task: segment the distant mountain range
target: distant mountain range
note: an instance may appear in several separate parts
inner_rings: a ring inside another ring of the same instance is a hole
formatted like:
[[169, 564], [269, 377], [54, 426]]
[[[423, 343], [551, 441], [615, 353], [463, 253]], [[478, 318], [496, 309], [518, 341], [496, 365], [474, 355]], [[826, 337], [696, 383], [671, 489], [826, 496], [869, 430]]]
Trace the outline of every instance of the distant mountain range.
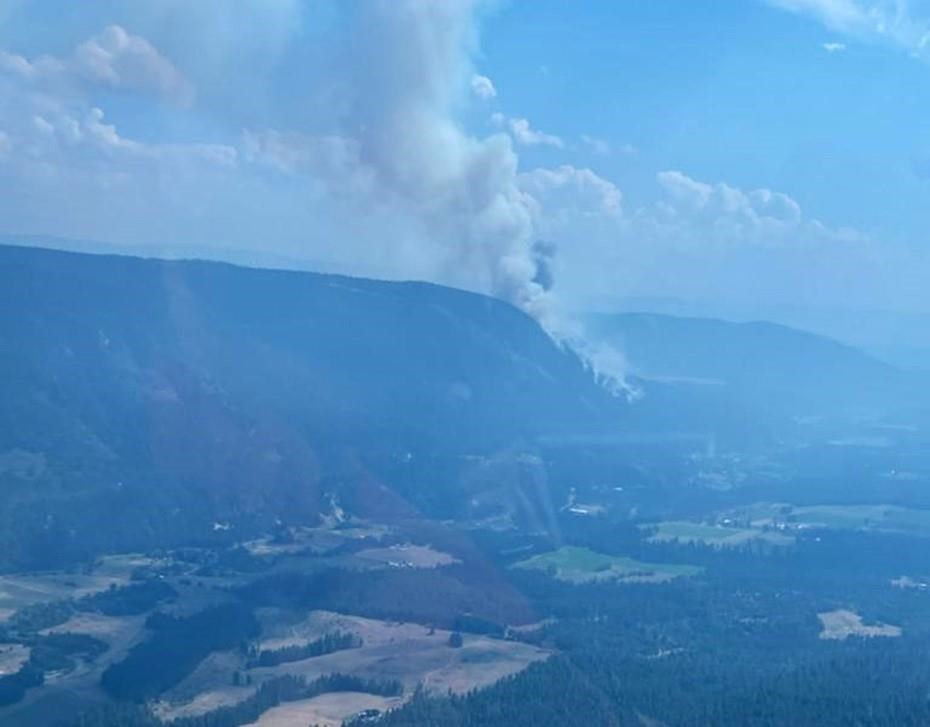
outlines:
[[721, 394], [765, 414], [795, 417], [827, 417], [886, 414], [912, 406], [920, 401], [923, 377], [902, 370], [830, 338], [763, 321], [742, 323], [647, 313], [597, 314], [588, 317], [590, 335], [606, 340], [624, 352], [634, 375], [653, 381], [719, 387]]

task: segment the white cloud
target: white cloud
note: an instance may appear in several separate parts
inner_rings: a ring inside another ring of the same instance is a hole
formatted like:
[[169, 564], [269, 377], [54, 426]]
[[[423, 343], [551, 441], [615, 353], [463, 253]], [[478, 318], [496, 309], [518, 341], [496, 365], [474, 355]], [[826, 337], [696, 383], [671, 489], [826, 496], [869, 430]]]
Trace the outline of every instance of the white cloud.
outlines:
[[41, 56], [31, 61], [22, 56], [0, 50], [0, 72], [5, 73], [23, 80], [34, 81], [55, 76], [64, 72], [65, 66], [60, 60], [47, 56]]
[[111, 25], [94, 37], [79, 44], [71, 55], [59, 58], [45, 55], [30, 59], [0, 49], [0, 74], [60, 94], [79, 94], [87, 87], [104, 86], [152, 94], [185, 106], [193, 100], [194, 86], [163, 56], [145, 39], [128, 33], [119, 26]]
[[95, 82], [119, 88], [155, 93], [181, 104], [188, 104], [193, 100], [194, 90], [192, 85], [169, 60], [159, 53], [155, 47], [144, 38], [130, 34], [118, 25], [111, 25], [96, 36], [80, 44], [75, 51], [72, 63], [76, 72]]
[[847, 47], [844, 43], [834, 42], [826, 42], [821, 44], [822, 48], [829, 53], [836, 53], [840, 52], [845, 51]]
[[653, 202], [631, 207], [624, 204], [620, 188], [591, 170], [566, 165], [556, 168], [531, 170], [520, 175], [520, 187], [532, 201], [534, 230], [540, 238], [558, 243], [558, 253], [551, 265], [559, 297], [578, 308], [602, 306], [620, 298], [641, 296], [745, 303], [842, 304], [854, 288], [859, 296], [879, 297], [895, 294], [883, 286], [893, 266], [864, 234], [852, 229], [829, 225], [805, 215], [799, 203], [788, 195], [768, 188], [747, 189], [724, 183], [708, 183], [676, 170], [656, 174], [656, 196]]
[[[679, 171], [667, 171], [657, 174], [657, 180], [665, 196], [656, 209], [654, 224], [670, 233], [674, 231], [682, 240], [700, 238], [707, 244], [777, 246], [796, 242], [800, 237], [816, 237], [826, 230], [820, 223], [804, 221], [799, 203], [787, 195], [762, 188], [748, 191], [722, 183], [710, 184], [693, 179]], [[838, 239], [844, 236], [845, 232], [833, 231], [829, 233]]]
[[497, 91], [490, 78], [477, 74], [471, 76], [470, 87], [473, 95], [482, 100], [488, 100], [497, 97]]
[[493, 124], [508, 130], [518, 144], [527, 146], [546, 145], [564, 149], [565, 144], [560, 137], [532, 128], [528, 120], [524, 118], [509, 118], [500, 113], [496, 113], [491, 116]]
[[580, 214], [614, 216], [621, 213], [622, 192], [613, 183], [589, 169], [575, 167], [568, 164], [553, 169], [539, 168], [520, 175], [520, 187], [531, 196], [536, 204], [537, 214], [547, 214], [551, 211], [572, 210]]
[[830, 30], [866, 40], [879, 40], [899, 46], [915, 57], [930, 61], [930, 6], [923, 0], [916, 2], [909, 0], [766, 0], [769, 4], [791, 12], [808, 16], [817, 20]]

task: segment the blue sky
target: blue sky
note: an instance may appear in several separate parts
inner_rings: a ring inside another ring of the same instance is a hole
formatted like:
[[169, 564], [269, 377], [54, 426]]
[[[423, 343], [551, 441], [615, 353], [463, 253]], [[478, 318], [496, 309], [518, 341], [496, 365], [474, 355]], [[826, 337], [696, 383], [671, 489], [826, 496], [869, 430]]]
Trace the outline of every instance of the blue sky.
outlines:
[[[927, 182], [915, 173], [915, 164], [930, 151], [930, 65], [911, 58], [906, 48], [848, 37], [802, 15], [785, 12], [764, 3], [741, 0], [690, 3], [668, 0], [646, 2], [592, 2], [580, 6], [546, 0], [513, 4], [489, 24], [483, 45], [484, 59], [502, 96], [524, 113], [574, 137], [586, 132], [620, 144], [632, 143], [640, 153], [637, 163], [615, 158], [599, 166], [614, 179], [627, 181], [628, 195], [648, 194], [648, 177], [653, 169], [682, 168], [701, 179], [723, 180], [741, 187], [770, 187], [789, 192], [808, 210], [829, 222], [891, 232], [905, 242], [918, 238], [930, 220]], [[824, 43], [844, 43], [843, 51], [825, 52]]]
[[781, 305], [930, 312], [928, 230], [930, 216], [930, 6], [926, 0], [623, 0], [482, 2], [478, 0], [282, 0], [41, 3], [29, 0], [0, 0], [0, 235], [76, 238], [126, 247], [393, 278], [418, 278], [470, 288], [505, 298], [555, 327], [569, 310], [608, 307], [628, 298], [672, 298], [748, 309]]

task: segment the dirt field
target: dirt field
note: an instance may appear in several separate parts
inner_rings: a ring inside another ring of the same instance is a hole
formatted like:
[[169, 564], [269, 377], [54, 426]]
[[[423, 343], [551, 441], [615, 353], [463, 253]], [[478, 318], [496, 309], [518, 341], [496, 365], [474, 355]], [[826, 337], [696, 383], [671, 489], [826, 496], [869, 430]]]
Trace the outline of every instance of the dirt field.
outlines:
[[92, 574], [55, 572], [30, 575], [18, 575], [0, 576], [0, 616], [8, 610], [12, 611], [31, 604], [71, 598], [78, 598], [107, 589], [112, 585], [120, 586], [128, 583], [132, 569], [138, 565], [150, 563], [151, 561], [135, 555], [105, 557]]
[[[304, 622], [311, 638], [333, 631], [353, 632], [362, 638], [363, 646], [273, 668], [252, 670], [257, 676], [264, 672], [301, 674], [310, 680], [330, 672], [349, 673], [371, 678], [400, 680], [410, 692], [421, 682], [427, 688], [443, 692], [449, 689], [457, 693], [488, 685], [503, 677], [521, 670], [533, 662], [547, 657], [549, 652], [521, 643], [467, 635], [462, 649], [454, 649], [448, 646], [450, 632], [437, 629], [431, 634], [429, 629], [421, 625], [381, 621], [327, 612], [315, 612]], [[271, 642], [262, 647], [275, 648]]]
[[67, 633], [71, 632], [87, 634], [111, 643], [124, 635], [127, 629], [135, 631], [141, 628], [143, 619], [139, 616], [133, 617], [113, 617], [93, 612], [78, 612], [62, 624], [40, 631], [42, 635], [54, 633]]
[[397, 567], [432, 568], [459, 562], [457, 559], [446, 553], [435, 550], [428, 546], [406, 544], [382, 548], [372, 548], [360, 551], [355, 555], [363, 559], [376, 561]]
[[902, 629], [898, 626], [880, 623], [872, 625], [865, 625], [861, 617], [857, 613], [847, 610], [837, 610], [829, 612], [818, 613], [823, 628], [818, 638], [830, 640], [844, 640], [850, 636], [867, 637], [901, 637]]
[[111, 582], [122, 582], [108, 577], [64, 574], [57, 574], [45, 575], [15, 576], [0, 576], [0, 608], [15, 610], [28, 605], [81, 596], [108, 588]]
[[326, 694], [315, 698], [283, 704], [266, 712], [257, 722], [252, 723], [249, 727], [307, 727], [307, 725], [321, 725], [325, 727], [339, 727], [344, 720], [364, 710], [373, 709], [386, 711], [401, 704], [403, 700], [399, 698], [389, 698], [363, 693], [347, 692]]
[[15, 672], [28, 660], [31, 648], [20, 644], [5, 644], [0, 647], [0, 676], [16, 673]]
[[[432, 632], [423, 625], [382, 621], [317, 610], [301, 621], [289, 623], [274, 609], [265, 609], [258, 613], [267, 637], [260, 642], [261, 649], [278, 649], [288, 645], [306, 642], [335, 631], [350, 632], [361, 637], [364, 646], [273, 667], [261, 667], [248, 670], [253, 680], [253, 688], [232, 686], [232, 673], [245, 667], [238, 652], [216, 653], [204, 660], [193, 674], [164, 696], [166, 700], [158, 706], [159, 716], [166, 719], [203, 713], [225, 704], [232, 704], [243, 699], [263, 680], [287, 674], [302, 676], [309, 681], [336, 672], [376, 679], [390, 679], [402, 682], [408, 697], [419, 684], [440, 694], [450, 690], [459, 693], [489, 685], [549, 656], [550, 652], [522, 643], [465, 634], [463, 648], [455, 649], [448, 645], [450, 632], [437, 629]], [[285, 715], [294, 713], [282, 708]], [[321, 697], [324, 705], [332, 704]], [[367, 708], [363, 706], [348, 713]]]

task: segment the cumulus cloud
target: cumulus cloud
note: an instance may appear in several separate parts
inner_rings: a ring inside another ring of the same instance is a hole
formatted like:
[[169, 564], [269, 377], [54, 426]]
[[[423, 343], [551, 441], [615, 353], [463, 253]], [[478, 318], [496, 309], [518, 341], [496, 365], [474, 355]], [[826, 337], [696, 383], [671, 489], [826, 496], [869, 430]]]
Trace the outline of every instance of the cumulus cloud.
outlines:
[[507, 129], [518, 144], [527, 146], [546, 145], [558, 148], [564, 148], [565, 144], [561, 138], [555, 135], [549, 134], [533, 128], [528, 120], [524, 118], [509, 118], [499, 113], [494, 113], [491, 120], [496, 126]]
[[782, 247], [788, 244], [807, 244], [814, 240], [851, 241], [857, 238], [857, 234], [850, 230], [827, 228], [817, 221], [809, 221], [804, 218], [799, 204], [788, 195], [763, 188], [748, 191], [722, 183], [710, 184], [696, 180], [679, 171], [668, 171], [657, 174], [657, 180], [665, 196], [656, 207], [652, 223], [656, 230], [662, 229], [665, 235], [686, 243], [701, 239], [705, 247], [711, 245], [724, 245]]
[[97, 35], [79, 45], [75, 51], [72, 63], [75, 71], [93, 81], [114, 87], [155, 93], [182, 104], [188, 104], [193, 100], [194, 90], [191, 84], [168, 59], [161, 55], [155, 47], [144, 38], [131, 34], [118, 25], [110, 25]]
[[580, 212], [584, 214], [614, 216], [621, 212], [622, 194], [618, 187], [608, 180], [585, 168], [579, 168], [569, 165], [563, 165], [557, 168], [539, 168], [520, 175], [520, 187], [529, 194], [537, 210], [542, 207], [548, 210]]
[[559, 240], [557, 275], [560, 293], [579, 307], [603, 307], [620, 298], [638, 296], [751, 303], [763, 300], [797, 304], [838, 304], [848, 295], [850, 285], [877, 293], [882, 286], [881, 277], [869, 273], [889, 267], [867, 236], [853, 229], [828, 225], [804, 214], [800, 204], [787, 194], [765, 188], [747, 189], [720, 182], [706, 182], [676, 170], [656, 174], [656, 200], [636, 207], [620, 206], [619, 190], [611, 190], [611, 183], [586, 170], [539, 170], [523, 175], [522, 181], [538, 202], [536, 226], [546, 238]]
[[490, 78], [477, 74], [473, 74], [470, 81], [471, 92], [478, 98], [484, 100], [488, 100], [497, 97], [497, 91]]
[[826, 51], [831, 54], [840, 52], [845, 51], [847, 47], [844, 43], [834, 42], [826, 42], [821, 44], [821, 47]]
[[79, 44], [71, 55], [61, 58], [45, 55], [33, 59], [0, 50], [0, 73], [24, 83], [32, 84], [35, 88], [54, 89], [59, 95], [69, 90], [73, 95], [80, 93], [83, 86], [103, 86], [154, 94], [185, 106], [193, 100], [194, 86], [147, 40], [129, 33], [119, 26], [111, 25], [95, 36]]

